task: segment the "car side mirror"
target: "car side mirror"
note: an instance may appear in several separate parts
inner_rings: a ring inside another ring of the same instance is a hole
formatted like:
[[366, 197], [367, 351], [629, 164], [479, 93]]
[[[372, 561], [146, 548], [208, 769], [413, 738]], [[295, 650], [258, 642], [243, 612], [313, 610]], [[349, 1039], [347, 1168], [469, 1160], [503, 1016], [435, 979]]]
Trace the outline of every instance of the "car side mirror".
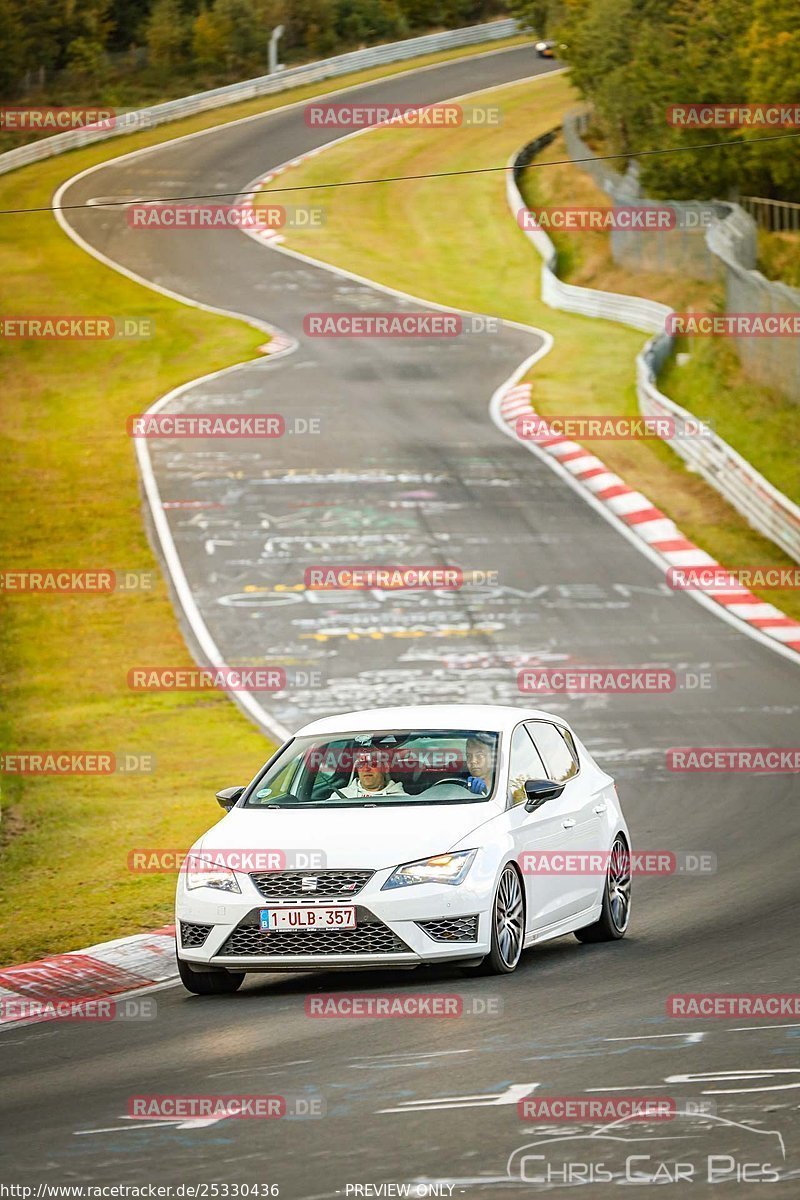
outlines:
[[531, 812], [538, 808], [549, 800], [557, 798], [563, 793], [566, 783], [557, 783], [550, 780], [535, 779], [527, 779], [524, 784], [525, 793], [527, 798], [525, 804], [526, 811]]
[[243, 794], [245, 790], [245, 786], [235, 786], [222, 789], [216, 793], [216, 798], [221, 807], [228, 811], [232, 809]]

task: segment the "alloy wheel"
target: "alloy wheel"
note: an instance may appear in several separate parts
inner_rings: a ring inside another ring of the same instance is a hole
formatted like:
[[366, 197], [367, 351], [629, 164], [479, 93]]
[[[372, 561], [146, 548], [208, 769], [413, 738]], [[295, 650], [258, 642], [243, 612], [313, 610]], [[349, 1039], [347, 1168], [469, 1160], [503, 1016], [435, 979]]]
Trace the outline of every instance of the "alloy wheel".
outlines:
[[498, 951], [506, 967], [512, 969], [516, 966], [522, 951], [524, 935], [524, 909], [522, 893], [519, 877], [513, 867], [507, 866], [504, 870], [499, 884], [495, 907], [495, 928]]
[[621, 933], [626, 930], [630, 917], [631, 895], [631, 857], [628, 848], [621, 839], [617, 838], [612, 846], [608, 870], [608, 884], [609, 906], [611, 918], [617, 930]]

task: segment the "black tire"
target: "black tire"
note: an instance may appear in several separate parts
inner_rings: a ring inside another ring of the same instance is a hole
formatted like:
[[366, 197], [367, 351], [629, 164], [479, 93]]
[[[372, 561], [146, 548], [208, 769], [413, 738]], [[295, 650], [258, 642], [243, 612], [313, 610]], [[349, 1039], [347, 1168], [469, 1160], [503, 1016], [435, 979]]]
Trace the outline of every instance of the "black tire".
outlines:
[[597, 922], [575, 931], [576, 938], [583, 943], [595, 943], [618, 940], [624, 936], [629, 925], [631, 905], [631, 874], [630, 851], [622, 835], [617, 835], [613, 844], [609, 860], [600, 918]]
[[233, 972], [218, 968], [205, 971], [197, 971], [188, 963], [178, 958], [177, 963], [181, 981], [186, 989], [196, 995], [212, 995], [231, 994], [238, 990], [245, 978], [245, 972]]
[[491, 949], [481, 965], [482, 973], [491, 975], [512, 973], [516, 969], [521, 956], [525, 932], [525, 914], [524, 891], [520, 875], [511, 864], [506, 864], [500, 877], [492, 909], [492, 928]]

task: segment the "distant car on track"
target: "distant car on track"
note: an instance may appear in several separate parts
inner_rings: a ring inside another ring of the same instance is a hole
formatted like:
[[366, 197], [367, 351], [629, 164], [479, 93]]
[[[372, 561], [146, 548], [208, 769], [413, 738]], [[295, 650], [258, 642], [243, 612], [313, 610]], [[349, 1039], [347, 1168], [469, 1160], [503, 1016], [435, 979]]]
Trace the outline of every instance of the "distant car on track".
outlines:
[[235, 992], [248, 971], [384, 968], [461, 961], [504, 974], [514, 970], [527, 946], [573, 932], [585, 943], [621, 939], [629, 924], [631, 895], [630, 838], [612, 778], [602, 770], [563, 719], [537, 710], [456, 704], [375, 709], [326, 718], [308, 724], [275, 753], [247, 787], [228, 788], [217, 795], [227, 814], [194, 845], [181, 872], [175, 901], [179, 974], [188, 990], [200, 994]]

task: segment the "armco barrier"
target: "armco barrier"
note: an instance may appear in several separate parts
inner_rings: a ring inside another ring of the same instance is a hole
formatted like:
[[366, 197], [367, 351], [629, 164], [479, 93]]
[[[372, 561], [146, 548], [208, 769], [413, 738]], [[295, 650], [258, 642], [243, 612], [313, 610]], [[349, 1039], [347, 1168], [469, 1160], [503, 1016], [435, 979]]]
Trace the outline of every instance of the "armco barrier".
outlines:
[[[524, 230], [542, 259], [541, 282], [542, 301], [550, 307], [590, 317], [614, 320], [657, 335], [651, 339], [636, 359], [637, 396], [640, 410], [644, 415], [668, 415], [676, 419], [676, 433], [681, 432], [685, 421], [692, 420], [691, 414], [666, 397], [656, 386], [657, 374], [669, 355], [673, 338], [664, 333], [665, 320], [671, 311], [669, 307], [647, 299], [611, 293], [564, 283], [556, 274], [557, 250], [544, 230]], [[800, 562], [800, 508], [772, 485], [719, 436], [711, 434], [703, 437], [676, 437], [668, 440], [669, 445], [761, 533], [772, 540], [795, 560]], [[535, 140], [513, 157], [507, 175], [507, 200], [515, 219], [526, 206], [517, 183], [521, 172], [544, 147], [552, 142], [558, 131], [554, 130]]]
[[[676, 214], [678, 228], [661, 230], [614, 230], [611, 234], [611, 251], [614, 261], [633, 271], [650, 271], [724, 282], [727, 313], [800, 313], [800, 290], [767, 278], [757, 270], [758, 240], [756, 221], [738, 204], [716, 201], [654, 201], [640, 195], [638, 171], [633, 162], [622, 176], [605, 162], [590, 162], [591, 150], [581, 137], [588, 123], [588, 113], [575, 111], [565, 116], [563, 130], [567, 151], [616, 204], [634, 201], [640, 207], [668, 205]], [[736, 334], [732, 340], [745, 372], [769, 387], [778, 388], [792, 399], [800, 400], [800, 339], [785, 337], [755, 337]]]
[[520, 30], [516, 19], [505, 19], [435, 34], [431, 34], [355, 51], [304, 65], [123, 114], [112, 129], [86, 128], [57, 134], [0, 154], [0, 174], [96, 142], [228, 105], [377, 66], [401, 61], [430, 53], [498, 40], [515, 35]]
[[[718, 435], [711, 433], [702, 437], [676, 437], [668, 442], [689, 466], [720, 492], [755, 528], [777, 544], [796, 561], [800, 562], [800, 508], [759, 474], [751, 465]], [[640, 411], [645, 415], [671, 416], [675, 419], [676, 431], [682, 429], [685, 422], [695, 420], [690, 413], [664, 395], [656, 385], [657, 365], [663, 351], [658, 345], [659, 339], [653, 339], [636, 358], [637, 394]], [[672, 340], [663, 335], [665, 341]]]

